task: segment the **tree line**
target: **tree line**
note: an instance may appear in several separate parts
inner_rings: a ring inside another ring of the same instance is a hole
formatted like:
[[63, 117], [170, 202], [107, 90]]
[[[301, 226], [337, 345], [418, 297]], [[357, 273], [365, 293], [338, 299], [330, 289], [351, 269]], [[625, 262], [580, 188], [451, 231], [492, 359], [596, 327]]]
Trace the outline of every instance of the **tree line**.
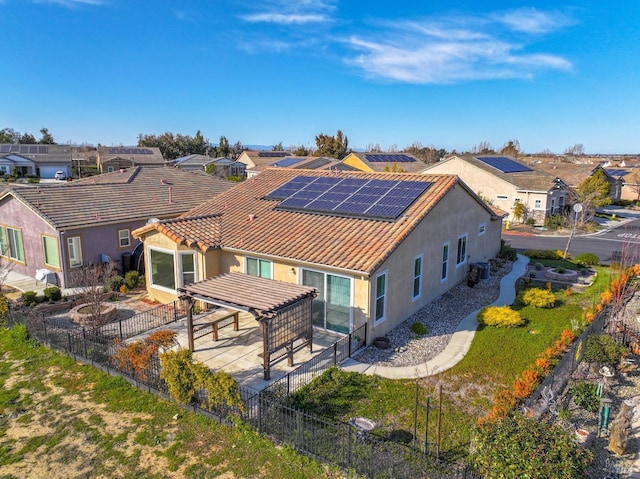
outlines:
[[27, 132], [21, 133], [11, 128], [3, 128], [0, 132], [0, 143], [19, 144], [56, 144], [53, 136], [49, 133], [48, 129], [43, 127], [40, 131], [41, 136], [38, 141], [33, 134]]

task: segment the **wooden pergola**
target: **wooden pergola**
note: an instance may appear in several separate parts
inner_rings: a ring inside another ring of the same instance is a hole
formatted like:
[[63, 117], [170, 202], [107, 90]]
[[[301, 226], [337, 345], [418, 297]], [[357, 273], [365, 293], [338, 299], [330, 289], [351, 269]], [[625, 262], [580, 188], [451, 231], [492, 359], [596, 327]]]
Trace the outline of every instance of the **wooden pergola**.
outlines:
[[[264, 380], [270, 380], [270, 366], [284, 356], [280, 355], [272, 359], [273, 354], [284, 349], [290, 365], [293, 365], [293, 354], [305, 346], [312, 350], [313, 331], [312, 316], [312, 300], [317, 294], [316, 288], [257, 277], [238, 272], [231, 272], [179, 288], [180, 299], [187, 301], [187, 326], [189, 349], [194, 352], [194, 330], [193, 309], [197, 301], [235, 311], [244, 311], [252, 314], [258, 322], [262, 331]], [[237, 328], [237, 312], [234, 324]], [[302, 338], [302, 343], [294, 344]], [[214, 327], [217, 334], [217, 322]]]

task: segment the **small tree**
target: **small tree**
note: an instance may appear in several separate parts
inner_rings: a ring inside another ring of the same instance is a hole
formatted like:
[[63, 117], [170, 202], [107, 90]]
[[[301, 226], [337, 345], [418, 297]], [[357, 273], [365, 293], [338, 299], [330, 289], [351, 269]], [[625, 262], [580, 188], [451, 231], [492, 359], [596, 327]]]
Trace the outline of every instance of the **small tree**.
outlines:
[[520, 200], [516, 200], [516, 201], [512, 209], [513, 214], [514, 218], [517, 222], [521, 222], [526, 212], [526, 207]]
[[112, 261], [100, 264], [87, 265], [77, 270], [73, 275], [73, 283], [78, 285], [81, 297], [86, 303], [90, 313], [90, 326], [95, 328], [102, 326], [106, 322], [102, 315], [104, 286], [108, 279], [114, 275], [115, 269], [115, 265]]
[[580, 224], [584, 225], [585, 222], [590, 221], [595, 213], [596, 208], [602, 207], [611, 203], [611, 199], [609, 195], [610, 191], [610, 185], [606, 178], [605, 173], [601, 168], [592, 175], [586, 178], [578, 187], [576, 191], [577, 201], [582, 204], [582, 209], [580, 217]]

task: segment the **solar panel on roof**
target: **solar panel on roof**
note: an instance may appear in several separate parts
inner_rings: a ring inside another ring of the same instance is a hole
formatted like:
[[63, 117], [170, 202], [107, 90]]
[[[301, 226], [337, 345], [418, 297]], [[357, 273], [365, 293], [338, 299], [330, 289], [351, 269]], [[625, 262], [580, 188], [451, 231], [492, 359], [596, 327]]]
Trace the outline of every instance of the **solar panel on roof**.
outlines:
[[11, 150], [11, 145], [1, 145], [0, 148], [0, 153], [9, 153]]
[[272, 166], [281, 167], [288, 167], [299, 162], [303, 160], [305, 158], [299, 157], [286, 157], [272, 164]]
[[409, 155], [399, 154], [365, 154], [365, 159], [370, 162], [398, 162], [403, 163], [414, 162], [417, 160]]
[[532, 169], [507, 157], [476, 157], [476, 159], [504, 173], [509, 173], [522, 172], [533, 171]]
[[258, 156], [267, 158], [268, 157], [275, 157], [273, 158], [280, 157], [285, 157], [289, 155], [285, 152], [281, 151], [260, 151], [262, 152], [258, 152]]
[[342, 214], [360, 217], [387, 219], [394, 219], [401, 215], [431, 184], [430, 182], [410, 181], [373, 180], [349, 178], [323, 177], [309, 177], [301, 176], [292, 179], [266, 196], [265, 199], [277, 199], [282, 200], [278, 207], [310, 212]]
[[117, 147], [115, 148], [111, 148], [108, 150], [108, 154], [118, 155], [122, 155], [129, 154], [129, 155], [136, 154], [142, 154], [144, 155], [153, 154], [153, 151], [147, 148], [131, 148]]
[[320, 158], [313, 160], [306, 163], [302, 165], [299, 165], [295, 168], [313, 169], [317, 169], [330, 163], [331, 163], [331, 161], [323, 158]]

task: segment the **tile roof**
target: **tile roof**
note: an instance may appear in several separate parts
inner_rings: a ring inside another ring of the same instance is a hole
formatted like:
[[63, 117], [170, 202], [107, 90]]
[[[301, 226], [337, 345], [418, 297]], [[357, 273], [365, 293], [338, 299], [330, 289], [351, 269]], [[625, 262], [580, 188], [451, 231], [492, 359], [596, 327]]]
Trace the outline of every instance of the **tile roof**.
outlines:
[[182, 171], [172, 168], [153, 168], [135, 167], [122, 173], [114, 172], [76, 181], [56, 185], [52, 184], [15, 186], [10, 186], [0, 195], [0, 199], [9, 194], [17, 198], [56, 228], [68, 228], [148, 219], [152, 217], [165, 218], [174, 217], [215, 196], [232, 188], [235, 184], [215, 177]]
[[[548, 172], [548, 173], [561, 178], [564, 182], [573, 187], [577, 187], [587, 178], [592, 175], [599, 165], [587, 164], [580, 164], [560, 162], [555, 162], [551, 163], [544, 163], [536, 164], [537, 169]], [[610, 176], [606, 168], [602, 169]], [[617, 169], [624, 169], [622, 168], [614, 168]]]
[[307, 286], [257, 277], [238, 272], [231, 272], [180, 288], [179, 291], [208, 298], [212, 298], [230, 305], [236, 305], [243, 309], [255, 310], [262, 316], [267, 315], [309, 296], [314, 295], [315, 288]]
[[[11, 152], [18, 154], [23, 157], [33, 160], [36, 164], [59, 163], [70, 163], [72, 155], [71, 152], [71, 146], [67, 145], [52, 144], [40, 145], [0, 144], [0, 151], [5, 152], [6, 149], [11, 149]], [[46, 153], [36, 153], [23, 151], [19, 151], [20, 147], [35, 147], [37, 146], [42, 147], [42, 151], [46, 151]]]
[[[483, 155], [459, 155], [458, 157], [479, 168], [515, 186], [518, 190], [547, 192], [552, 189], [557, 185], [556, 179], [559, 175], [554, 175], [538, 169], [534, 166], [524, 164], [506, 155], [485, 155], [492, 157], [499, 156], [508, 158], [529, 168], [531, 171], [504, 173], [477, 159]], [[446, 162], [456, 157], [455, 156], [442, 161]]]
[[[422, 171], [426, 168], [426, 164], [411, 154], [402, 152], [394, 153], [383, 152], [379, 153], [375, 152], [350, 152], [370, 167], [373, 171], [382, 172], [388, 171], [393, 168], [400, 168], [408, 173], [417, 173]], [[409, 157], [416, 160], [412, 162], [384, 161], [369, 161], [366, 157], [376, 156], [381, 157], [388, 156], [391, 155], [401, 155]]]
[[[164, 165], [166, 162], [159, 148], [157, 147], [98, 147], [97, 152], [101, 164], [115, 160], [119, 158], [133, 161], [133, 164], [137, 166], [152, 165]], [[139, 152], [146, 151], [147, 153], [143, 154]]]
[[[283, 168], [267, 170], [186, 213], [178, 219], [151, 224], [133, 232], [138, 237], [152, 230], [159, 230], [179, 243], [194, 245], [204, 251], [216, 248], [228, 249], [369, 273], [374, 271], [429, 213], [436, 204], [456, 185], [469, 189], [454, 175], [433, 175], [398, 173], [333, 172], [313, 170], [303, 171]], [[431, 186], [395, 221], [387, 221], [348, 217], [341, 217], [324, 214], [287, 211], [276, 209], [280, 201], [263, 199], [267, 194], [296, 176], [328, 176], [432, 182]]]

